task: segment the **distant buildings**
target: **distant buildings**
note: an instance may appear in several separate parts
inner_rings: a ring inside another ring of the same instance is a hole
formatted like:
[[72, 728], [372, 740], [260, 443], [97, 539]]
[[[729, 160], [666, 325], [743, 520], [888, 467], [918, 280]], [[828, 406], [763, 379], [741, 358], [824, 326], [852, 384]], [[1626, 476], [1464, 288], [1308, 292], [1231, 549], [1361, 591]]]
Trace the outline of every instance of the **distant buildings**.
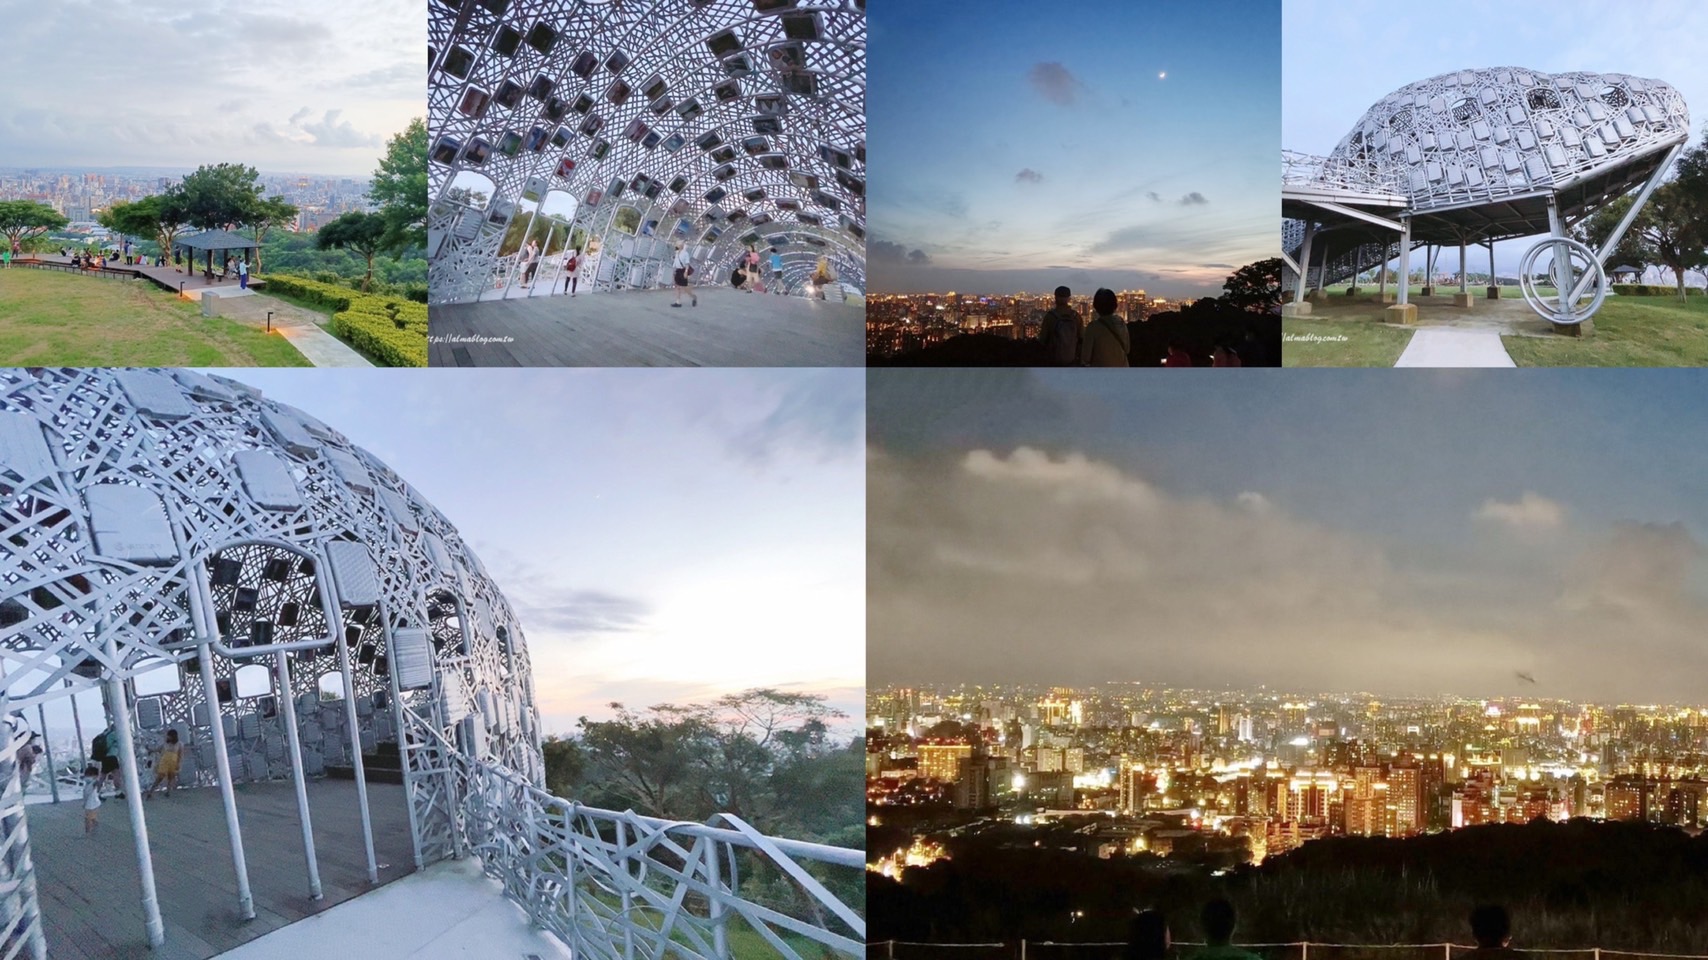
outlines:
[[[133, 202], [162, 192], [181, 181], [181, 176], [102, 173], [65, 169], [32, 168], [28, 169], [0, 169], [0, 200], [19, 199], [45, 203], [74, 223], [91, 223], [116, 202]], [[297, 221], [286, 228], [295, 232], [313, 233], [345, 212], [374, 210], [367, 196], [369, 180], [364, 178], [262, 174], [259, 179], [265, 196], [279, 195], [300, 209]]]
[[[1563, 701], [1289, 696], [1266, 690], [1198, 691], [1113, 684], [1083, 688], [962, 686], [875, 689], [869, 692], [868, 797], [875, 810], [892, 803], [936, 802], [997, 817], [976, 822], [1023, 827], [1075, 812], [1109, 818], [1087, 850], [1100, 855], [1146, 852], [1169, 856], [1234, 843], [1255, 861], [1328, 836], [1402, 837], [1487, 824], [1587, 816], [1696, 828], [1708, 826], [1708, 708], [1610, 706]], [[925, 735], [931, 729], [962, 731], [948, 739]]]

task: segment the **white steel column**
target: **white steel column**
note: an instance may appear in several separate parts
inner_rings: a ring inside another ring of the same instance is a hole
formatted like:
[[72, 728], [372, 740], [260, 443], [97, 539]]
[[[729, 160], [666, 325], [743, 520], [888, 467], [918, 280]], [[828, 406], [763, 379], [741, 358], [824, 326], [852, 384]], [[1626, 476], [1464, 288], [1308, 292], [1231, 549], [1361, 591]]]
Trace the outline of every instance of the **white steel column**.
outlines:
[[308, 873], [311, 899], [318, 901], [323, 897], [312, 829], [295, 707], [290, 681], [290, 671], [287, 652], [280, 651], [273, 654], [283, 717], [287, 730], [292, 768]]
[[193, 590], [189, 591], [192, 609], [192, 622], [196, 624], [198, 636], [198, 663], [209, 720], [210, 735], [213, 743], [216, 769], [236, 879], [240, 913], [244, 919], [254, 919], [255, 915], [227, 745], [223, 728], [224, 717], [220, 707], [210, 644], [218, 635], [205, 565], [197, 562], [194, 566]]
[[115, 634], [103, 620], [101, 626], [108, 663], [105, 668], [109, 678], [105, 681], [115, 730], [119, 741], [119, 759], [138, 865], [147, 938], [151, 948], [164, 945], [164, 928], [159, 906], [135, 752], [135, 743], [130, 725], [131, 717], [124, 682], [117, 674], [120, 662]]
[[1403, 306], [1409, 302], [1409, 276], [1411, 241], [1411, 225], [1409, 215], [1401, 215], [1401, 221], [1402, 227], [1400, 249], [1400, 264], [1398, 282], [1398, 292], [1397, 303]]

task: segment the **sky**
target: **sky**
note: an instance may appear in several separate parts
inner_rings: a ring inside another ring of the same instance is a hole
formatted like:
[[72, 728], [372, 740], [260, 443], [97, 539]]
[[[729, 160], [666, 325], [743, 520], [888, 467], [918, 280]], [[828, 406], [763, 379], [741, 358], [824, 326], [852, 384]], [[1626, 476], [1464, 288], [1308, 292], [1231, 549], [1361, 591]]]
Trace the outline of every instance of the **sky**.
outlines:
[[[1691, 147], [1700, 143], [1708, 113], [1708, 61], [1699, 46], [1677, 38], [1708, 36], [1708, 6], [1697, 0], [1636, 0], [1611, 6], [1601, 0], [1531, 0], [1494, 4], [1478, 0], [1445, 0], [1419, 5], [1350, 0], [1287, 0], [1283, 16], [1283, 148], [1313, 155], [1327, 155], [1374, 103], [1407, 84], [1461, 69], [1511, 66], [1553, 73], [1578, 71], [1617, 73], [1662, 80], [1678, 90], [1692, 110]], [[1521, 257], [1535, 241], [1523, 239], [1496, 244], [1496, 269], [1503, 275], [1516, 275]], [[1487, 254], [1469, 253], [1471, 270], [1487, 270]], [[1442, 256], [1442, 272], [1457, 271], [1457, 251]], [[1369, 51], [1370, 55], [1335, 55], [1334, 51]], [[1421, 268], [1421, 252], [1413, 257], [1414, 268]], [[1659, 273], [1652, 270], [1648, 280], [1659, 282]]]
[[868, 455], [868, 673], [872, 684], [1137, 681], [1212, 689], [1258, 686], [1310, 693], [1366, 691], [1386, 695], [1536, 696], [1640, 703], [1701, 702], [1708, 663], [1708, 502], [1702, 497], [1708, 447], [1679, 440], [1708, 432], [1708, 374], [1703, 371], [1248, 371], [1241, 377], [1119, 378], [1081, 371], [872, 371]]
[[823, 695], [852, 717], [861, 709], [864, 684], [864, 373], [859, 370], [713, 370], [667, 371], [443, 370], [428, 378], [404, 371], [219, 371], [318, 417], [390, 465], [457, 527], [515, 608], [529, 644], [543, 724], [548, 733], [571, 733], [578, 717], [609, 718], [612, 700], [634, 708], [705, 700], [762, 685]]
[[999, 0], [982, 2], [873, 4], [868, 20], [869, 285], [874, 293], [941, 292], [1012, 293], [1070, 287], [1136, 289], [1173, 298], [1217, 295], [1232, 269], [1274, 255], [1279, 207], [1277, 86], [1280, 73], [1279, 0], [1207, 0], [1195, 3], [1126, 0], [1054, 5]]
[[222, 162], [242, 163], [269, 172], [365, 176], [373, 171], [387, 140], [425, 112], [425, 7], [419, 0], [206, 0], [194, 4], [173, 0], [0, 0], [0, 23], [5, 23], [6, 96], [0, 99], [0, 167], [193, 167]]

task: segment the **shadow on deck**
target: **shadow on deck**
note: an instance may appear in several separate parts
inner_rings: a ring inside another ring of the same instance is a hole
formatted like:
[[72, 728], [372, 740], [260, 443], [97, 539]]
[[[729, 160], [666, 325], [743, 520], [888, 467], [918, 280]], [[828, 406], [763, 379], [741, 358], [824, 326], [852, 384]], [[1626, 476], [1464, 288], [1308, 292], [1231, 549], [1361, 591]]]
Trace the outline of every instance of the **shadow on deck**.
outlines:
[[865, 366], [865, 322], [862, 304], [746, 293], [705, 284], [695, 288], [700, 304], [672, 307], [673, 290], [586, 294], [432, 306], [429, 312], [429, 366]]
[[[151, 952], [147, 944], [135, 850], [125, 801], [110, 797], [101, 807], [98, 833], [84, 837], [81, 805], [74, 796], [57, 805], [30, 805], [28, 822], [49, 955], [59, 960], [151, 957], [157, 960], [203, 960], [370, 891], [354, 781], [324, 780], [309, 783], [308, 794], [324, 897], [311, 901], [293, 786], [289, 781], [239, 785], [236, 794], [256, 915], [255, 920], [241, 920], [220, 792], [211, 788], [181, 790], [168, 800], [161, 791], [145, 804], [158, 895], [166, 930], [165, 947]], [[409, 875], [414, 867], [403, 787], [369, 783], [376, 856], [381, 884]]]

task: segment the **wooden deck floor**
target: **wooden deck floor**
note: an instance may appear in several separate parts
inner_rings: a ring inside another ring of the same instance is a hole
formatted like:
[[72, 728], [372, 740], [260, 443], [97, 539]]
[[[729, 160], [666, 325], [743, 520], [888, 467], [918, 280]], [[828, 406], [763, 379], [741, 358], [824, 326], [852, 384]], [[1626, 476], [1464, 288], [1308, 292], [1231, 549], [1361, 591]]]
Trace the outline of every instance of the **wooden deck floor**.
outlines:
[[430, 307], [429, 366], [716, 366], [865, 366], [865, 311], [856, 304], [743, 293], [727, 288], [698, 288], [699, 306], [671, 307], [671, 290], [556, 296]]
[[[293, 787], [289, 782], [244, 785], [236, 791], [257, 918], [245, 922], [238, 917], [234, 876], [219, 792], [211, 789], [181, 790], [169, 801], [161, 793], [145, 803], [159, 901], [166, 928], [166, 947], [153, 952], [147, 947], [138, 874], [126, 803], [115, 798], [103, 803], [98, 833], [84, 837], [80, 802], [28, 807], [32, 854], [36, 865], [49, 955], [57, 960], [148, 958], [152, 960], [203, 960], [369, 891], [354, 781], [324, 780], [309, 784], [310, 807], [324, 896], [320, 902], [310, 900]], [[414, 871], [403, 787], [370, 783], [369, 793], [382, 884]]]

